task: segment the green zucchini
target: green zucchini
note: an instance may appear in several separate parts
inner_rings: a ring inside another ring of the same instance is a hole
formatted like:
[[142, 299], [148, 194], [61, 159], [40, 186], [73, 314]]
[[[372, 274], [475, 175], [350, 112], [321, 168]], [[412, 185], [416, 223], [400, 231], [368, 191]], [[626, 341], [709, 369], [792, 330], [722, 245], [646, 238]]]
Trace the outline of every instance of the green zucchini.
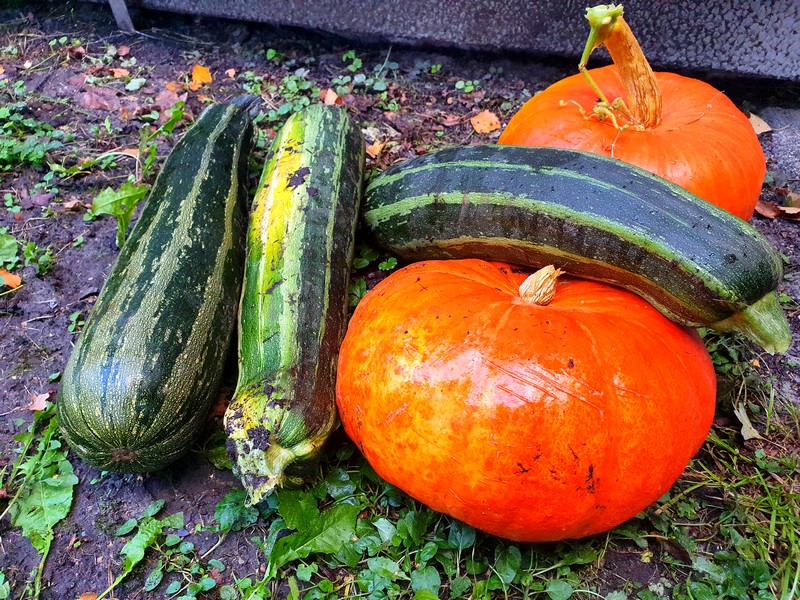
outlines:
[[477, 257], [535, 267], [551, 263], [569, 273], [622, 286], [646, 298], [665, 315], [681, 324], [742, 332], [769, 352], [784, 352], [792, 335], [774, 292], [782, 278], [782, 261], [769, 242], [750, 225], [679, 187], [630, 164], [586, 152], [553, 148], [480, 145], [440, 150], [401, 163], [374, 178], [366, 190], [363, 212], [366, 230], [380, 246], [406, 260]]
[[252, 127], [249, 113], [252, 97], [243, 97], [230, 104], [217, 104], [209, 106], [170, 152], [156, 180], [145, 207], [110, 272], [64, 371], [57, 403], [59, 425], [71, 448], [81, 457], [101, 469], [123, 472], [153, 471], [163, 467], [184, 453], [198, 434], [218, 394], [225, 358], [233, 335], [242, 278], [247, 211], [246, 192], [247, 163]]
[[255, 196], [247, 238], [247, 256], [239, 319], [239, 376], [235, 395], [225, 414], [228, 449], [252, 505], [280, 486], [299, 486], [313, 473], [322, 445], [338, 425], [335, 401], [335, 372], [339, 348], [346, 330], [348, 289], [364, 165], [364, 144], [360, 131], [343, 110], [316, 104], [290, 117], [273, 143]]

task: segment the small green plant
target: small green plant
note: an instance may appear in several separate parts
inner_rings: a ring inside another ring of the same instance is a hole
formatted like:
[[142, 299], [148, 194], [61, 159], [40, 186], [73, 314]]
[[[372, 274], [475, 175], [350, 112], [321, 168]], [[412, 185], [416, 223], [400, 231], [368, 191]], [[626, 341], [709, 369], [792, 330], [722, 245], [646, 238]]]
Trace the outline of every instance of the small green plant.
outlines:
[[442, 65], [439, 63], [435, 63], [430, 66], [430, 72], [433, 76], [440, 73], [442, 69]]
[[[109, 594], [133, 571], [134, 567], [140, 563], [149, 549], [155, 547], [161, 542], [166, 544], [165, 538], [167, 530], [180, 530], [184, 528], [184, 516], [182, 512], [175, 513], [162, 519], [157, 519], [156, 515], [160, 512], [165, 504], [165, 500], [156, 500], [145, 509], [138, 519], [134, 518], [129, 519], [116, 530], [116, 536], [124, 536], [136, 530], [135, 535], [122, 547], [121, 554], [123, 558], [122, 571], [108, 588], [98, 596], [97, 600], [101, 600]], [[153, 590], [160, 582], [160, 578], [153, 584], [152, 580], [159, 578], [151, 573], [148, 578]], [[181, 538], [176, 536], [179, 544]]]
[[120, 249], [125, 243], [126, 233], [129, 227], [137, 206], [148, 193], [150, 186], [143, 184], [135, 184], [127, 180], [119, 189], [115, 190], [109, 186], [98, 194], [92, 204], [91, 210], [84, 217], [87, 221], [104, 214], [115, 216], [117, 223], [117, 231], [116, 242]]
[[56, 263], [56, 258], [52, 246], [49, 245], [45, 248], [39, 247], [35, 242], [31, 241], [23, 244], [23, 255], [26, 266], [35, 265], [37, 274], [41, 276], [46, 274], [52, 270]]
[[[23, 102], [12, 102], [0, 106], [0, 171], [7, 170], [23, 165], [40, 166], [45, 163], [48, 153], [63, 147], [64, 143], [72, 138], [73, 136], [26, 115], [28, 105]], [[19, 96], [20, 90], [16, 87], [5, 92], [13, 98]], [[24, 83], [21, 89], [24, 96]], [[4, 94], [0, 93], [0, 101]]]
[[3, 197], [5, 208], [10, 212], [15, 214], [20, 212], [21, 208], [14, 197], [10, 192], [6, 192]]
[[78, 333], [82, 328], [85, 322], [80, 311], [76, 311], [70, 314], [69, 319], [68, 331], [71, 333]]
[[468, 94], [473, 92], [480, 88], [480, 80], [460, 80], [455, 83], [455, 90], [462, 91]]

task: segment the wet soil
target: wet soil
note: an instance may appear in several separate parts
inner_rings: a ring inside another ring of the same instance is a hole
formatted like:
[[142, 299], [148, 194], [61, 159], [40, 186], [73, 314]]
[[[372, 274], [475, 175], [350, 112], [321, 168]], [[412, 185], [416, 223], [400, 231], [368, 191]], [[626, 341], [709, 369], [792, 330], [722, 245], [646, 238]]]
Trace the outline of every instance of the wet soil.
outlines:
[[[185, 82], [196, 61], [209, 67], [215, 82], [186, 96], [187, 108], [196, 116], [210, 99], [225, 100], [242, 92], [242, 73], [251, 72], [277, 83], [287, 72], [287, 63], [308, 70], [308, 77], [325, 90], [343, 71], [342, 55], [353, 48], [367, 70], [388, 60], [398, 63], [384, 98], [378, 92], [351, 94], [344, 101], [364, 129], [368, 143], [389, 140], [391, 148], [369, 163], [375, 169], [439, 146], [495, 140], [497, 133], [483, 135], [475, 133], [468, 119], [483, 109], [494, 111], [504, 124], [527, 97], [575, 70], [571, 62], [552, 58], [490, 55], [372, 45], [299, 31], [146, 12], [133, 14], [142, 36], [117, 32], [106, 5], [71, 3], [65, 6], [38, 5], [0, 11], [0, 48], [13, 43], [24, 46], [22, 55], [0, 55], [4, 79], [26, 82], [29, 116], [75, 132], [75, 140], [49, 158], [73, 165], [77, 158], [138, 146], [141, 115], [159, 107], [156, 101], [168, 82]], [[57, 393], [58, 381], [50, 381], [51, 374], [62, 372], [77, 334], [69, 331], [71, 314], [88, 315], [117, 252], [114, 220], [107, 217], [85, 222], [85, 207], [102, 187], [119, 185], [134, 169], [122, 158], [117, 168], [60, 181], [56, 197], [44, 199], [36, 188], [48, 168], [23, 168], [0, 174], [0, 193], [12, 192], [22, 205], [19, 214], [0, 208], [0, 225], [19, 239], [52, 248], [57, 261], [51, 272], [37, 276], [35, 266], [21, 268], [24, 287], [0, 297], [0, 464], [13, 460], [13, 437], [29, 423], [32, 396]], [[72, 456], [79, 482], [71, 515], [57, 527], [54, 545], [44, 572], [44, 599], [76, 598], [83, 592], [100, 592], [119, 571], [119, 551], [125, 540], [113, 536], [117, 527], [156, 499], [166, 499], [166, 512], [184, 511], [188, 538], [202, 553], [218, 542], [216, 534], [194, 532], [197, 525], [211, 524], [216, 503], [238, 483], [231, 472], [217, 469], [202, 455], [202, 443], [220, 427], [218, 414], [210, 420], [205, 436], [189, 454], [165, 471], [143, 475], [104, 474]], [[742, 109], [777, 115], [785, 122], [781, 130], [761, 134], [772, 177], [763, 199], [781, 203], [789, 192], [800, 192], [797, 158], [789, 142], [800, 135], [800, 101], [796, 86], [770, 81], [745, 81], [692, 72], [725, 90]], [[756, 216], [752, 222], [786, 257], [786, 278], [781, 292], [800, 300], [800, 253], [795, 222]], [[262, 535], [266, 524], [261, 523], [227, 537], [212, 555], [229, 566], [218, 582], [258, 572], [264, 560], [250, 538]], [[629, 553], [622, 545], [607, 554], [598, 575], [614, 586], [621, 578], [647, 586], [658, 582], [662, 574], [657, 558], [645, 564], [633, 544]], [[39, 560], [31, 545], [7, 521], [0, 523], [0, 567], [17, 592]], [[139, 90], [125, 91], [123, 82], [85, 80], [93, 65], [86, 56], [102, 57], [110, 45], [127, 46], [145, 83]], [[799, 399], [800, 342], [781, 357], [760, 357], [784, 398]], [[159, 598], [141, 591], [147, 567], [137, 569], [115, 593], [119, 599]], [[75, 56], [48, 43], [59, 36], [80, 39], [87, 55]], [[796, 303], [788, 309], [796, 341], [800, 327]], [[471, 94], [455, 90], [457, 81], [480, 81]], [[266, 58], [271, 47], [285, 56], [281, 64]], [[158, 156], [163, 159], [171, 143], [162, 140]], [[87, 97], [97, 92], [105, 104], [92, 104]], [[275, 133], [262, 123], [265, 139]], [[431, 74], [431, 65], [442, 65], [439, 74]], [[107, 123], [115, 133], [103, 134]]]

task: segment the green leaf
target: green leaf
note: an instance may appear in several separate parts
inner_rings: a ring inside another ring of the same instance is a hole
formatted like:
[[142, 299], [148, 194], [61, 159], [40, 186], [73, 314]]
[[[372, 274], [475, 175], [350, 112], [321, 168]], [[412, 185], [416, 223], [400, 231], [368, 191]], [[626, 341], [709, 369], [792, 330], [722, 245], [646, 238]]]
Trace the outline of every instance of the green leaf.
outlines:
[[133, 78], [126, 84], [125, 89], [128, 91], [137, 91], [143, 87], [146, 83], [146, 79], [140, 77], [138, 78]]
[[234, 531], [239, 531], [252, 524], [258, 520], [259, 513], [257, 508], [246, 506], [247, 495], [245, 490], [241, 489], [234, 489], [223, 497], [223, 499], [216, 505], [214, 516], [221, 532]]
[[162, 523], [164, 528], [178, 529], [182, 529], [184, 526], [184, 513], [180, 511], [162, 519]]
[[457, 598], [465, 594], [470, 588], [472, 584], [469, 578], [463, 576], [455, 578], [451, 581], [450, 586], [450, 593], [452, 598]]
[[18, 244], [16, 238], [12, 235], [5, 233], [0, 233], [0, 264], [3, 264], [15, 261], [18, 251]]
[[439, 600], [439, 596], [435, 593], [427, 589], [424, 588], [417, 591], [413, 597], [413, 600]]
[[428, 566], [421, 569], [414, 570], [411, 574], [411, 587], [413, 591], [418, 592], [425, 590], [431, 593], [436, 598], [441, 586], [441, 578], [435, 567]]
[[448, 536], [448, 544], [453, 548], [459, 551], [462, 551], [472, 546], [475, 542], [476, 536], [476, 532], [474, 528], [460, 521], [453, 520], [450, 526]]
[[331, 471], [326, 478], [325, 481], [328, 493], [334, 499], [340, 499], [354, 495], [356, 487], [352, 481], [347, 471], [340, 467]]
[[571, 584], [565, 580], [549, 580], [545, 590], [550, 600], [568, 600], [572, 595], [574, 590]]
[[209, 568], [210, 567], [215, 568], [221, 572], [225, 571], [226, 567], [224, 563], [217, 559], [212, 559], [208, 561]]
[[115, 536], [119, 537], [127, 534], [131, 532], [137, 526], [138, 520], [134, 518], [129, 519], [118, 528], [115, 533]]
[[308, 524], [305, 530], [297, 532], [281, 538], [276, 541], [268, 555], [269, 566], [270, 570], [268, 574], [274, 577], [280, 567], [299, 558], [305, 558], [311, 554], [331, 554], [335, 553], [354, 536], [356, 519], [362, 507], [355, 505], [339, 505], [331, 508], [323, 513], [314, 521]]
[[373, 526], [377, 529], [380, 538], [383, 543], [390, 542], [397, 533], [397, 529], [393, 523], [384, 517], [380, 517], [373, 522]]
[[303, 531], [311, 527], [318, 518], [320, 513], [317, 504], [317, 500], [313, 494], [299, 490], [280, 489], [277, 493], [278, 505], [278, 509], [288, 528]]
[[145, 551], [154, 544], [157, 538], [161, 533], [163, 529], [163, 523], [151, 517], [145, 519], [140, 522], [137, 532], [134, 537], [123, 546], [120, 553], [123, 557], [123, 570], [125, 574], [130, 573], [135, 566], [144, 558]]
[[623, 591], [612, 591], [605, 596], [605, 600], [628, 600], [628, 595]]
[[392, 581], [399, 579], [407, 579], [407, 576], [403, 572], [397, 562], [385, 557], [375, 557], [368, 559], [367, 566], [369, 570], [380, 576]]
[[521, 566], [521, 552], [517, 546], [512, 545], [506, 548], [502, 548], [495, 558], [495, 571], [505, 585], [510, 584], [516, 576]]
[[161, 582], [163, 578], [164, 574], [160, 563], [157, 568], [150, 572], [145, 581], [144, 586], [144, 591], [148, 592], [154, 590]]
[[9, 508], [12, 525], [22, 528], [23, 535], [28, 538], [39, 554], [46, 555], [54, 536], [53, 529], [69, 512], [73, 498], [73, 488], [78, 482], [72, 466], [66, 458], [66, 451], [60, 450], [60, 441], [52, 439], [57, 423], [54, 417], [42, 435], [37, 454], [30, 457], [20, 466], [20, 471], [28, 477], [27, 483], [16, 500]]
[[204, 576], [198, 583], [199, 587], [201, 591], [208, 591], [212, 589], [216, 586], [216, 582], [212, 577]]
[[154, 517], [164, 506], [166, 501], [163, 499], [158, 499], [151, 503], [142, 513], [140, 518]]
[[146, 196], [149, 190], [149, 186], [141, 184], [135, 184], [126, 180], [118, 190], [108, 187], [101, 191], [94, 200], [92, 204], [92, 211], [94, 215], [108, 214], [114, 216], [117, 220], [117, 246], [121, 248], [124, 244], [126, 233], [138, 203]]
[[176, 593], [180, 590], [182, 586], [180, 581], [174, 581], [166, 588], [165, 593], [167, 595], [172, 595]]

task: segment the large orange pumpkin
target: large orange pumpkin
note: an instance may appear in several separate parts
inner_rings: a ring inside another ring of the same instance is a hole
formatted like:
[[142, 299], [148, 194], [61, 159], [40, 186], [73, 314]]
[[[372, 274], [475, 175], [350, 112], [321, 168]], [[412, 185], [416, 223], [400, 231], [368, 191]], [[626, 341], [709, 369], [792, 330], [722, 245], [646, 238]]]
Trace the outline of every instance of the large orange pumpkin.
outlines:
[[715, 403], [715, 374], [699, 335], [666, 319], [645, 301], [622, 289], [586, 280], [559, 278], [551, 303], [542, 306], [520, 295], [519, 288], [527, 276], [511, 272], [509, 265], [471, 260], [417, 262], [391, 275], [368, 293], [357, 307], [341, 349], [337, 379], [337, 402], [344, 428], [379, 475], [427, 505], [492, 534], [519, 541], [549, 541], [579, 537], [607, 530], [635, 515], [669, 490], [703, 442], [711, 424]]
[[[562, 147], [604, 154], [637, 165], [681, 186], [710, 202], [746, 220], [752, 216], [760, 194], [766, 171], [765, 157], [756, 133], [747, 118], [724, 93], [703, 81], [666, 72], [653, 73], [622, 17], [621, 6], [611, 6], [613, 17], [607, 22], [592, 23], [593, 31], [597, 28], [595, 45], [601, 41], [608, 47], [616, 64], [572, 76], [557, 82], [533, 97], [512, 117], [499, 139], [500, 144]], [[613, 102], [617, 98], [628, 99], [628, 111]], [[588, 45], [582, 65], [590, 52]]]

